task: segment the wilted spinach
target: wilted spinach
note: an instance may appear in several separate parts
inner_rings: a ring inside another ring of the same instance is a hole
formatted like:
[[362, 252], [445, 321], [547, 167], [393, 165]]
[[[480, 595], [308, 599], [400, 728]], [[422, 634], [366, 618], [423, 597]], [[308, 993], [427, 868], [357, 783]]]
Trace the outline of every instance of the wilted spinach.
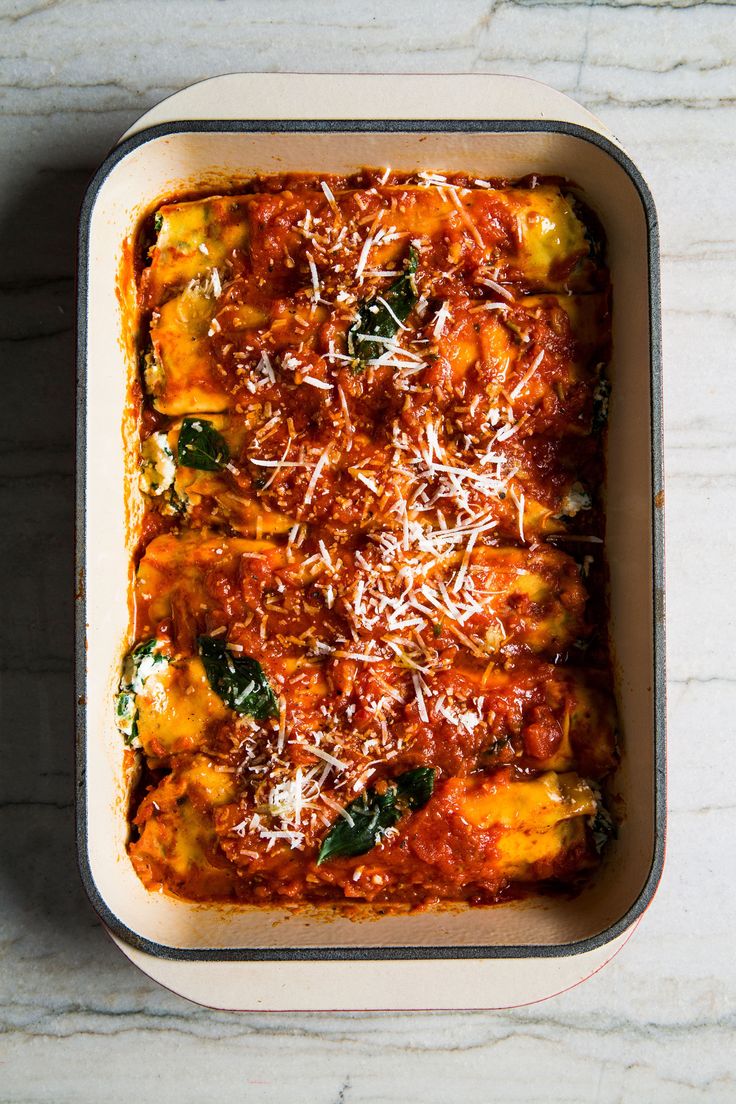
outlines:
[[149, 676], [169, 663], [169, 658], [159, 651], [162, 645], [161, 641], [154, 637], [134, 647], [124, 661], [118, 693], [116, 697], [116, 719], [118, 727], [124, 737], [127, 744], [132, 745], [138, 737], [138, 708], [136, 702], [136, 694], [142, 692], [144, 684]]
[[198, 640], [199, 651], [212, 689], [231, 709], [241, 715], [248, 714], [260, 720], [278, 716], [278, 706], [276, 697], [259, 662], [248, 656], [234, 656], [223, 639], [201, 636]]
[[399, 328], [399, 323], [404, 323], [417, 301], [416, 275], [418, 264], [418, 252], [411, 246], [403, 274], [391, 285], [383, 296], [374, 296], [360, 304], [357, 319], [348, 332], [347, 339], [348, 354], [353, 357], [353, 371], [362, 371], [367, 361], [378, 358], [386, 350], [382, 341], [370, 338], [389, 339], [395, 336]]
[[229, 451], [225, 440], [209, 421], [199, 418], [185, 418], [180, 428], [177, 450], [177, 461], [180, 466], [201, 470], [212, 471], [220, 470], [229, 460]]
[[321, 844], [317, 860], [318, 865], [331, 858], [364, 854], [379, 842], [388, 829], [394, 827], [406, 812], [418, 809], [426, 804], [434, 790], [435, 768], [421, 767], [402, 774], [381, 793], [374, 789], [367, 790], [344, 809], [350, 819], [342, 818], [334, 824]]
[[598, 806], [597, 812], [591, 821], [590, 825], [596, 851], [600, 854], [609, 841], [618, 837], [617, 828], [609, 812], [601, 802]]
[[607, 424], [609, 403], [611, 388], [610, 382], [604, 376], [600, 376], [594, 391], [593, 398], [592, 428], [593, 432], [601, 432]]

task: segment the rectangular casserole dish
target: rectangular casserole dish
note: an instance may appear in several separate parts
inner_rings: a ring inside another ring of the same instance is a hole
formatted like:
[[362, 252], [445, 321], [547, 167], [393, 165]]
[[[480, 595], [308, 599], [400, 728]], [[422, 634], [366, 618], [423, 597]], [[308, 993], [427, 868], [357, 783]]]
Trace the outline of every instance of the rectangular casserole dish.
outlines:
[[[112, 152], [95, 177], [85, 199], [80, 228], [78, 446], [78, 835], [80, 866], [87, 891], [98, 913], [116, 938], [146, 955], [178, 960], [277, 961], [384, 959], [536, 958], [591, 952], [623, 934], [651, 900], [662, 870], [664, 827], [664, 685], [661, 424], [657, 228], [651, 195], [633, 163], [586, 112], [542, 86], [509, 78], [313, 78], [221, 77], [177, 96], [178, 121], [164, 122], [159, 108]], [[482, 909], [459, 909], [358, 921], [265, 909], [194, 905], [145, 891], [127, 857], [122, 748], [112, 706], [121, 657], [128, 643], [129, 509], [135, 510], [136, 482], [130, 478], [132, 444], [122, 433], [128, 386], [136, 367], [127, 335], [125, 281], [120, 280], [123, 243], [153, 204], [177, 191], [211, 190], [258, 173], [294, 171], [351, 173], [366, 165], [389, 165], [404, 172], [422, 168], [517, 178], [533, 173], [566, 177], [581, 187], [606, 228], [614, 293], [612, 393], [608, 442], [607, 551], [611, 575], [611, 619], [623, 756], [616, 782], [627, 816], [593, 884], [575, 898], [553, 897]], [[335, 103], [345, 113], [367, 103], [383, 118], [335, 119]], [[460, 118], [470, 103], [488, 106], [489, 118]], [[250, 117], [206, 118], [217, 103], [219, 114]]]

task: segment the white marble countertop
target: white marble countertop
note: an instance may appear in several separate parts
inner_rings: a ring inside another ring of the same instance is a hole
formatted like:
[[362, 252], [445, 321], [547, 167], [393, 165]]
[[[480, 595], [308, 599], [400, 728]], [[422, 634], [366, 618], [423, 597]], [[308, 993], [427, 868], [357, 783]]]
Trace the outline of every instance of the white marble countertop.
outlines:
[[[4, 1102], [192, 1101], [224, 1094], [235, 1100], [339, 1104], [451, 1100], [523, 1102], [736, 1101], [736, 861], [734, 857], [736, 750], [736, 606], [732, 598], [736, 533], [736, 234], [732, 212], [736, 183], [736, 6], [717, 2], [474, 0], [449, 4], [429, 0], [227, 3], [210, 0], [1, 0], [0, 144], [1, 346], [6, 398], [2, 412], [0, 493], [5, 526], [14, 530], [2, 571], [2, 731], [0, 889], [0, 1098]], [[508, 72], [546, 80], [596, 112], [631, 152], [654, 190], [662, 227], [667, 464], [670, 795], [669, 857], [662, 888], [633, 939], [613, 963], [583, 986], [538, 1006], [502, 1013], [242, 1015], [207, 1012], [159, 988], [134, 969], [107, 939], [76, 880], [72, 815], [71, 576], [74, 262], [77, 209], [90, 172], [122, 131], [151, 104], [177, 88], [217, 72], [245, 71]]]

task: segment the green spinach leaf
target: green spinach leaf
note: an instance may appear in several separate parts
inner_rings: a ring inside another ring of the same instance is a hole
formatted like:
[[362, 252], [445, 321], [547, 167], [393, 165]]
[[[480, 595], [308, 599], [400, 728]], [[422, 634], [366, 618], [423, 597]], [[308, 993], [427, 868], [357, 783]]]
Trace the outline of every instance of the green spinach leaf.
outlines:
[[412, 245], [403, 273], [388, 289], [383, 297], [374, 296], [360, 305], [357, 319], [348, 332], [347, 339], [348, 353], [353, 359], [353, 371], [362, 371], [367, 361], [378, 358], [386, 350], [382, 342], [370, 338], [394, 338], [401, 323], [405, 322], [417, 301], [416, 275], [418, 264], [418, 254]]
[[605, 263], [606, 243], [605, 234], [603, 227], [595, 213], [577, 196], [573, 193], [563, 193], [563, 197], [569, 204], [575, 217], [581, 225], [588, 247], [590, 260], [597, 266], [601, 266]]
[[278, 716], [278, 706], [276, 697], [259, 662], [249, 656], [234, 656], [223, 639], [204, 636], [198, 638], [199, 650], [211, 688], [232, 710], [241, 715], [248, 714], [260, 720]]
[[144, 681], [153, 673], [169, 663], [169, 658], [165, 655], [161, 654], [160, 649], [162, 645], [161, 641], [154, 637], [136, 646], [127, 656], [123, 666], [123, 673], [121, 683], [121, 688], [126, 688], [136, 693], [142, 692]]
[[611, 386], [609, 381], [605, 377], [601, 375], [595, 388], [593, 398], [592, 429], [594, 433], [600, 432], [606, 427], [608, 420], [608, 415]]
[[180, 428], [177, 450], [177, 461], [180, 466], [201, 470], [212, 471], [220, 470], [229, 460], [229, 450], [223, 437], [214, 427], [212, 423], [200, 418], [185, 418]]
[[433, 792], [435, 780], [435, 768], [425, 767], [419, 767], [404, 773], [397, 778], [398, 801], [406, 804], [409, 809], [414, 810], [421, 808], [427, 803]]
[[368, 789], [344, 809], [350, 819], [342, 818], [334, 824], [321, 844], [317, 860], [318, 865], [331, 858], [356, 856], [367, 852], [375, 846], [390, 828], [394, 827], [406, 812], [418, 809], [427, 803], [434, 789], [435, 768], [421, 767], [404, 773], [382, 793]]
[[134, 745], [138, 735], [138, 709], [135, 696], [142, 691], [145, 682], [149, 676], [169, 663], [169, 658], [159, 651], [163, 643], [155, 637], [136, 645], [126, 657], [123, 665], [119, 689], [116, 699], [116, 719], [119, 730], [123, 735], [127, 744]]
[[138, 736], [138, 709], [136, 703], [135, 694], [127, 690], [121, 690], [116, 697], [116, 721], [118, 729], [124, 737], [126, 744], [132, 745]]
[[595, 817], [591, 818], [590, 825], [596, 851], [600, 854], [611, 839], [616, 839], [618, 834], [616, 825], [609, 812], [600, 801]]

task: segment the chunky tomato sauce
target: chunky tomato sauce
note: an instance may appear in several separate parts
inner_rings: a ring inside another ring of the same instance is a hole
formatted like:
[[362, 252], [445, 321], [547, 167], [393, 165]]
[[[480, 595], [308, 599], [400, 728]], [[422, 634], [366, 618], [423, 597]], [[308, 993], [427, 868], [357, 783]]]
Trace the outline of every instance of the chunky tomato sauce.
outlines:
[[532, 178], [519, 184], [422, 174], [409, 178], [367, 171], [356, 178], [269, 177], [237, 195], [195, 197], [163, 206], [141, 232], [139, 287], [142, 399], [140, 485], [146, 502], [136, 558], [134, 644], [121, 676], [117, 721], [140, 766], [132, 802], [131, 860], [145, 885], [192, 900], [231, 900], [254, 904], [371, 902], [382, 907], [426, 907], [443, 900], [490, 904], [528, 887], [575, 883], [594, 866], [612, 826], [600, 790], [616, 765], [616, 725], [607, 641], [601, 488], [610, 329], [608, 276], [598, 226], [570, 185]]

